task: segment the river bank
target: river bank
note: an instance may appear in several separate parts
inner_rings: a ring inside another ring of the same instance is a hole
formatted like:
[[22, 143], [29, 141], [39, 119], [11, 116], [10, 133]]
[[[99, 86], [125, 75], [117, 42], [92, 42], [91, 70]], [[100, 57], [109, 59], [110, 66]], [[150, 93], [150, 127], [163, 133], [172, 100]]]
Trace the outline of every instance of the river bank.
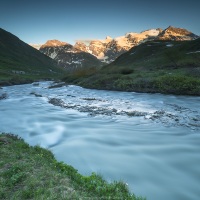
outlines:
[[0, 134], [0, 149], [1, 155], [0, 172], [1, 176], [0, 183], [1, 187], [0, 190], [0, 198], [3, 199], [123, 199], [142, 200], [143, 198], [136, 197], [136, 196], [128, 191], [127, 185], [121, 182], [108, 183], [100, 176], [94, 173], [90, 176], [81, 176], [72, 166], [56, 161], [52, 153], [49, 151], [38, 146], [30, 146], [18, 137], [10, 134]]

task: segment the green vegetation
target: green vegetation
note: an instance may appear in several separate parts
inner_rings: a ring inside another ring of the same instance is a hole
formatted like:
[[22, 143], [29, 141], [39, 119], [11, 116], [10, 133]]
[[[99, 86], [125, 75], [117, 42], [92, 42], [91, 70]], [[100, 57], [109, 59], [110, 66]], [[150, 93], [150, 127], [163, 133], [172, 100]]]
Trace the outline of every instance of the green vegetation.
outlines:
[[38, 146], [30, 146], [21, 139], [11, 134], [0, 134], [0, 153], [1, 157], [0, 162], [0, 199], [10, 200], [19, 199], [35, 199], [39, 200], [46, 199], [103, 199], [123, 199], [142, 200], [145, 198], [137, 197], [129, 192], [126, 184], [119, 182], [108, 183], [99, 176], [94, 173], [90, 176], [81, 176], [72, 166], [56, 161], [52, 153], [49, 151]]
[[44, 55], [37, 50], [25, 43], [15, 36], [8, 32], [0, 28], [0, 85], [4, 85], [24, 83], [30, 82], [34, 80], [49, 79], [58, 79], [62, 77], [66, 73], [63, 69], [58, 67], [56, 62], [50, 58]]
[[76, 76], [74, 73], [68, 74], [63, 80], [68, 83], [77, 84], [84, 87], [100, 89], [126, 91], [147, 92], [156, 93], [156, 92], [168, 94], [193, 95], [200, 95], [200, 38], [192, 41], [149, 41], [133, 48], [129, 51], [119, 57], [112, 63], [103, 67], [99, 70], [95, 72], [84, 72], [81, 76], [79, 71], [75, 72], [80, 76]]

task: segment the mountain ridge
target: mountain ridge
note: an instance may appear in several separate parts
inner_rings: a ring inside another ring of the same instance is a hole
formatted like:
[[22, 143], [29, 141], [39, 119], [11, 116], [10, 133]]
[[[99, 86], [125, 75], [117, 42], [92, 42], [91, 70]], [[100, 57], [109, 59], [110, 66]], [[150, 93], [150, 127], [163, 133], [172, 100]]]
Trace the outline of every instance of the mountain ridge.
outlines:
[[158, 35], [157, 39], [162, 40], [173, 40], [178, 41], [193, 40], [198, 38], [200, 37], [191, 32], [186, 29], [182, 28], [178, 28], [171, 26], [170, 26], [164, 30]]
[[[170, 26], [165, 29], [164, 30], [160, 28], [144, 30], [139, 33], [133, 32], [129, 32], [122, 36], [117, 37], [113, 38], [109, 36], [102, 40], [94, 39], [96, 40], [90, 40], [87, 44], [82, 41], [78, 41], [70, 48], [74, 48], [77, 51], [88, 53], [94, 56], [100, 61], [105, 64], [108, 64], [112, 62], [118, 57], [124, 53], [128, 51], [133, 47], [138, 45], [144, 42], [154, 40], [168, 40], [181, 41], [197, 39], [199, 36], [187, 30], [182, 28], [178, 28], [171, 26]], [[39, 50], [43, 52], [42, 48], [44, 47], [42, 45]], [[49, 49], [53, 47], [53, 45], [49, 45]], [[61, 41], [55, 40], [59, 43]], [[45, 53], [45, 54], [49, 56], [49, 54]], [[67, 68], [70, 65], [66, 65]], [[66, 44], [70, 45], [71, 44], [66, 43]], [[99, 66], [98, 63], [97, 66]]]

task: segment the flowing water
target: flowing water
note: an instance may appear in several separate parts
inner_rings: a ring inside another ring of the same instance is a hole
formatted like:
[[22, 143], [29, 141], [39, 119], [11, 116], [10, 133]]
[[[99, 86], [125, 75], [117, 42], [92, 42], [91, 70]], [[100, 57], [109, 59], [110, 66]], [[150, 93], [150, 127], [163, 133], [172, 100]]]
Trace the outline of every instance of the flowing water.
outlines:
[[63, 161], [75, 167], [81, 174], [88, 175], [94, 172], [101, 174], [107, 181], [119, 180], [123, 180], [136, 195], [146, 196], [148, 200], [199, 200], [200, 194], [200, 97], [137, 93], [129, 92], [103, 91], [86, 89], [76, 86], [66, 86], [58, 88], [47, 88], [53, 82], [41, 82], [38, 84], [32, 84], [4, 87], [0, 91], [0, 95], [7, 94], [0, 101], [0, 132], [10, 132], [18, 135], [25, 139], [29, 144], [34, 145], [38, 144], [51, 150], [59, 161]]

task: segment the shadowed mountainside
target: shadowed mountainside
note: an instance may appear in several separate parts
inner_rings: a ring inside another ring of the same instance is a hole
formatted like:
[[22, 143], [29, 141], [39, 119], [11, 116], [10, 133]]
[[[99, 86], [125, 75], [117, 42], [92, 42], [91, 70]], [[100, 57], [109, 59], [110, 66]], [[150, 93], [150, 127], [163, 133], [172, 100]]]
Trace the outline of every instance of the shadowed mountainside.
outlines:
[[36, 79], [49, 78], [60, 77], [63, 73], [63, 69], [57, 67], [56, 62], [32, 47], [22, 41], [18, 38], [12, 34], [0, 28], [0, 80], [2, 81], [10, 79], [18, 79], [19, 83], [21, 79], [31, 79], [35, 80]]

